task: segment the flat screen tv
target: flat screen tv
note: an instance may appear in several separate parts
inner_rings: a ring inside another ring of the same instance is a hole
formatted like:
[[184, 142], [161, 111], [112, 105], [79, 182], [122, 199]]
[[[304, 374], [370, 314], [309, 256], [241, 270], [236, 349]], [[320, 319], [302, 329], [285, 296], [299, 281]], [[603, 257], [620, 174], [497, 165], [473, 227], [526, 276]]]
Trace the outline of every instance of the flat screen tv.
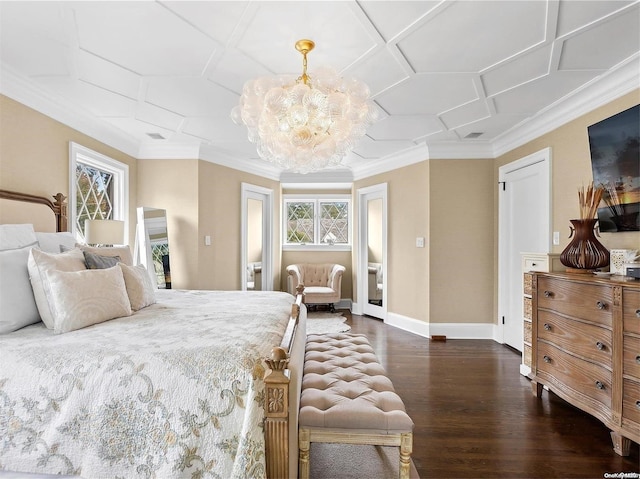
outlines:
[[640, 231], [640, 104], [588, 127], [588, 134], [593, 174], [594, 186], [604, 186], [603, 200], [598, 211], [599, 229], [604, 232]]

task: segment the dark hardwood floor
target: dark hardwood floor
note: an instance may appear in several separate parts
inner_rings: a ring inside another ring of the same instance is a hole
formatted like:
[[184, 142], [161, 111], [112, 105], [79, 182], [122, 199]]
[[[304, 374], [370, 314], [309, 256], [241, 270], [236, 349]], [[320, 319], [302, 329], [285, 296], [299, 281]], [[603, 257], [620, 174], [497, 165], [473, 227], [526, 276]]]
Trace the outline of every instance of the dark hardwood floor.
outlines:
[[621, 457], [613, 452], [609, 431], [602, 423], [545, 390], [540, 400], [532, 395], [529, 380], [519, 374], [520, 354], [491, 340], [451, 340], [435, 342], [387, 325], [378, 320], [341, 311], [347, 317], [353, 333], [366, 334], [415, 423], [413, 461], [422, 479], [437, 478], [605, 478], [605, 473], [640, 472], [639, 445], [632, 444], [630, 457]]

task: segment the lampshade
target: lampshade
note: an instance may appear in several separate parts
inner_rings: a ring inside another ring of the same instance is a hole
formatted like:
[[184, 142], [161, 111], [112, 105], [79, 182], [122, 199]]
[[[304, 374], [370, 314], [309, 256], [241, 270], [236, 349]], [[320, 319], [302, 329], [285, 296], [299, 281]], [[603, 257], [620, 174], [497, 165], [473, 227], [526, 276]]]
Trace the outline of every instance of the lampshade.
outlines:
[[85, 220], [85, 240], [87, 244], [99, 244], [106, 245], [123, 244], [124, 240], [124, 221], [114, 220]]
[[303, 74], [296, 79], [290, 75], [281, 75], [273, 77], [263, 77], [248, 81], [244, 86], [240, 102], [230, 113], [235, 124], [244, 124], [248, 129], [248, 139], [255, 144], [260, 157], [288, 170], [299, 173], [306, 173], [337, 165], [365, 134], [367, 126], [377, 119], [377, 110], [369, 99], [370, 91], [366, 84], [356, 79], [346, 79], [330, 68], [319, 69], [312, 75], [307, 75], [307, 54], [316, 46], [312, 40], [299, 40], [295, 46], [303, 56]]

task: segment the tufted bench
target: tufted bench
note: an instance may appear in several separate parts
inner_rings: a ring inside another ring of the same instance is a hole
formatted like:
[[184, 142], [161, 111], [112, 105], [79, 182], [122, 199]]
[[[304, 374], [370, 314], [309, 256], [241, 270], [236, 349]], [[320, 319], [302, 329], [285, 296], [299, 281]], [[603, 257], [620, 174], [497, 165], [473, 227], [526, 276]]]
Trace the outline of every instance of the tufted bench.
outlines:
[[311, 335], [307, 337], [299, 418], [299, 466], [301, 479], [309, 479], [309, 465], [310, 443], [315, 442], [387, 446], [400, 446], [399, 478], [409, 479], [413, 423], [407, 414], [402, 400], [395, 392], [392, 384], [376, 357], [365, 335], [340, 333], [322, 335]]

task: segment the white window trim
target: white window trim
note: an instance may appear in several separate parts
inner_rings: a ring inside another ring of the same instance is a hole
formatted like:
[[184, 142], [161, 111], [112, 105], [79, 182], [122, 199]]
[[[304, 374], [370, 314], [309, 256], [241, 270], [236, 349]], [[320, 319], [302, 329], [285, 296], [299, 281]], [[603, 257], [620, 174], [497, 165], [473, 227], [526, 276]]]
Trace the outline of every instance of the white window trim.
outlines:
[[[352, 199], [351, 195], [347, 194], [283, 194], [282, 198], [282, 236], [283, 240], [282, 251], [351, 251], [353, 239], [353, 222]], [[287, 208], [286, 206], [288, 201], [305, 201], [315, 203], [314, 212], [314, 219], [315, 223], [314, 228], [315, 233], [319, 231], [319, 225], [318, 206], [320, 202], [332, 201], [348, 203], [348, 219], [349, 223], [348, 232], [349, 243], [343, 243], [331, 245], [319, 243], [309, 244], [294, 244], [286, 242], [287, 234]]]
[[129, 166], [125, 164], [74, 142], [70, 142], [69, 147], [69, 188], [70, 192], [69, 205], [69, 222], [71, 226], [71, 233], [77, 238], [79, 238], [76, 226], [77, 206], [76, 181], [75, 182], [76, 167], [78, 162], [89, 165], [112, 174], [113, 178], [114, 195], [113, 202], [113, 219], [117, 220], [121, 220], [125, 222], [125, 242], [128, 242], [129, 234]]

